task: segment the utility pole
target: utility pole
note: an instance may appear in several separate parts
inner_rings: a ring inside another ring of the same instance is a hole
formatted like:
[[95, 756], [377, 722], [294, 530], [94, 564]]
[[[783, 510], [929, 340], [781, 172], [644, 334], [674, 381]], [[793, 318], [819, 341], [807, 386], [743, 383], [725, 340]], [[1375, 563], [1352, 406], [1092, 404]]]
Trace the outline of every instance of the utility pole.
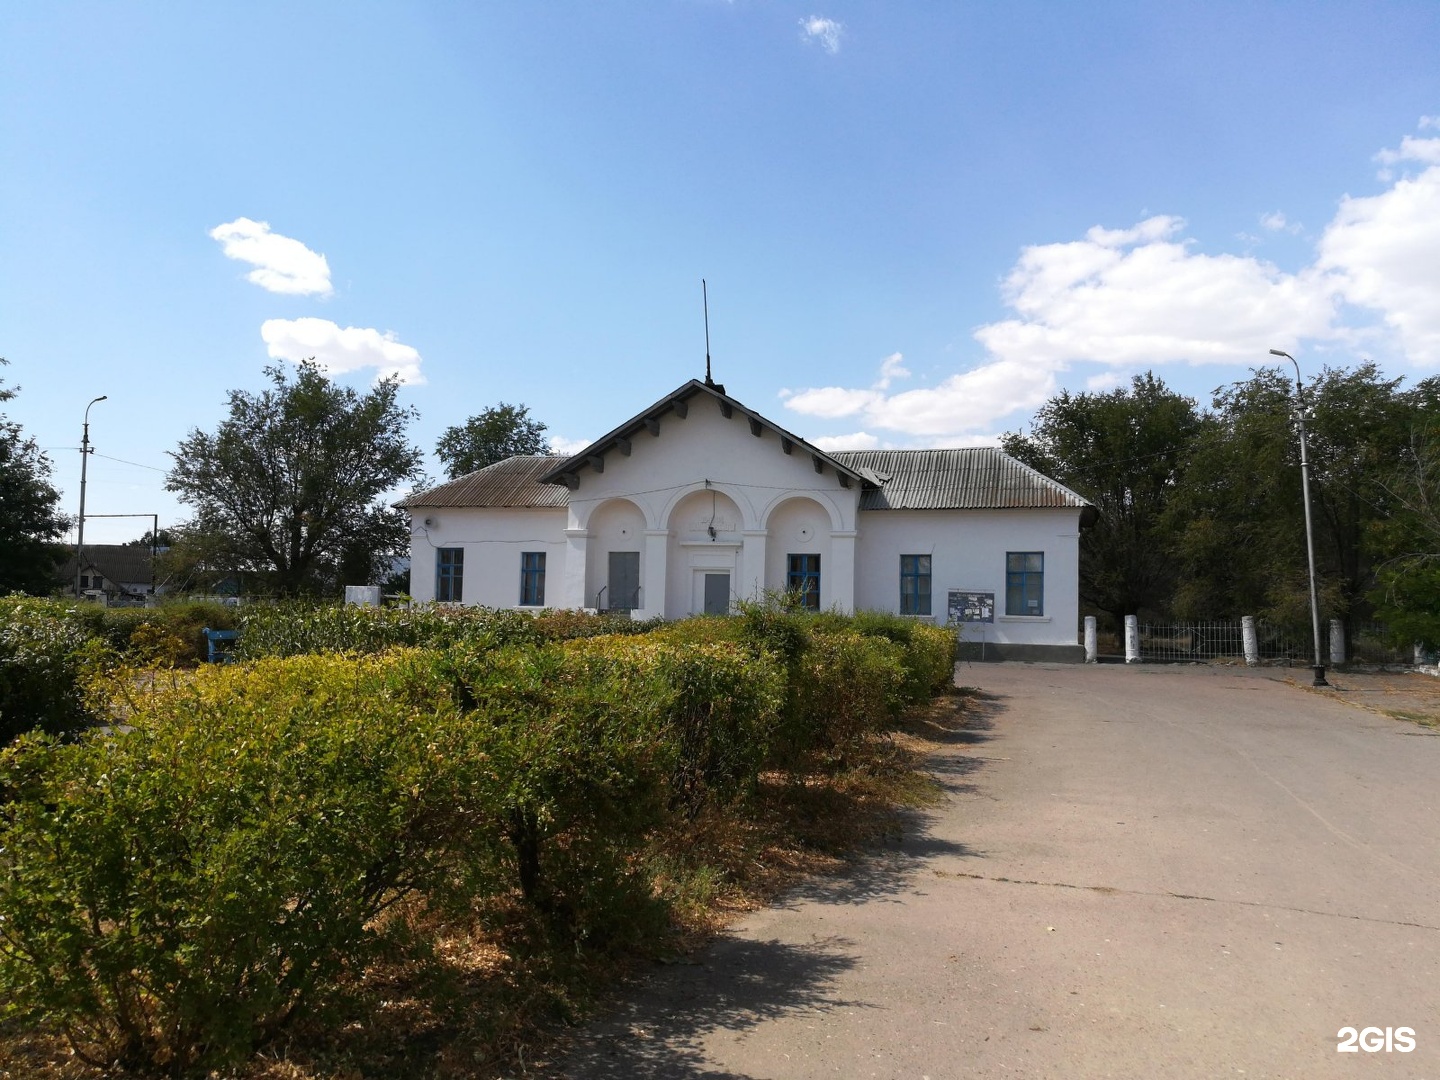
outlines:
[[102, 395], [88, 402], [85, 410], [80, 451], [82, 455], [82, 466], [80, 490], [80, 503], [77, 530], [77, 548], [76, 555], [77, 563], [75, 587], [77, 600], [81, 599], [81, 586], [80, 581], [83, 568], [83, 544], [85, 512], [86, 478], [88, 457], [91, 452], [88, 436], [88, 413], [93, 404], [106, 400], [109, 395]]

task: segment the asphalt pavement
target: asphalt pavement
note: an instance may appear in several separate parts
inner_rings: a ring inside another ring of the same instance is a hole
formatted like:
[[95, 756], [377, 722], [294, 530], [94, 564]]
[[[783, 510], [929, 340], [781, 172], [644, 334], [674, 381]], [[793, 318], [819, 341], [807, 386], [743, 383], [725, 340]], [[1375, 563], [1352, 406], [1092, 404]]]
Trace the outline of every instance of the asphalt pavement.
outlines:
[[659, 969], [610, 1013], [579, 1032], [559, 1072], [576, 1080], [798, 1080], [815, 1077], [948, 1078], [1440, 1078], [1440, 732], [1359, 708], [1287, 681], [1284, 672], [1224, 668], [981, 664], [959, 668], [959, 683], [980, 688], [970, 721], [931, 761], [950, 798], [943, 807], [912, 819], [902, 840], [857, 862], [851, 873], [806, 883], [777, 905], [752, 914], [691, 963]]

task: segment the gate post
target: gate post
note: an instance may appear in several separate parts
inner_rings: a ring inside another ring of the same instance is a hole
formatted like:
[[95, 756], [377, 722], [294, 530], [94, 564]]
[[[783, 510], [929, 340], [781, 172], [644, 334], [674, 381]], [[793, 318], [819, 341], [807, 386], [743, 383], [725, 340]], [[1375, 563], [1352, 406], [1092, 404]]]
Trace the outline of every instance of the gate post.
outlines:
[[1258, 638], [1255, 623], [1255, 618], [1251, 616], [1242, 616], [1242, 635], [1244, 659], [1247, 666], [1257, 666], [1259, 662]]
[[1097, 621], [1095, 616], [1085, 616], [1084, 621], [1084, 637], [1085, 663], [1098, 663]]
[[1343, 622], [1339, 619], [1331, 619], [1329, 629], [1329, 654], [1331, 666], [1343, 666], [1346, 661], [1346, 646]]
[[1140, 662], [1139, 634], [1138, 629], [1138, 617], [1134, 615], [1127, 615], [1124, 620], [1125, 630], [1125, 660], [1127, 664]]

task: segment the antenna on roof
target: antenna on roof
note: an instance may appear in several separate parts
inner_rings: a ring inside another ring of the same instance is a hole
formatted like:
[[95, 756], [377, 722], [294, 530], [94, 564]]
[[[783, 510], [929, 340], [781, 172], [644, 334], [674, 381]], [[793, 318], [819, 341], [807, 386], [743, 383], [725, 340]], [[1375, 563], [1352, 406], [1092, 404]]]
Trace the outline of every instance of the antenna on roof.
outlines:
[[705, 279], [702, 278], [702, 300], [704, 307], [704, 318], [706, 345], [706, 368], [705, 385], [712, 387], [716, 386], [712, 377], [711, 368], [710, 345], [708, 323], [708, 289]]

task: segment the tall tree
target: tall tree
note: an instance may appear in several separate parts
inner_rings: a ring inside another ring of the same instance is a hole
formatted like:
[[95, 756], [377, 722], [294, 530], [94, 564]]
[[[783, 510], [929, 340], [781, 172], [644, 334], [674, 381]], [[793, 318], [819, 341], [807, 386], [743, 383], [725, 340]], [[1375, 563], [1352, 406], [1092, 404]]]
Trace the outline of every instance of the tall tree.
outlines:
[[[1193, 618], [1253, 613], [1300, 626], [1309, 622], [1308, 576], [1298, 434], [1295, 423], [1296, 390], [1287, 370], [1255, 369], [1250, 379], [1216, 390], [1211, 424], [1196, 446], [1195, 457], [1172, 509], [1176, 554], [1184, 582], [1176, 598], [1179, 612]], [[1326, 368], [1306, 386], [1303, 396], [1310, 450], [1312, 514], [1322, 611], [1341, 618], [1367, 615], [1374, 568], [1367, 541], [1373, 523], [1386, 517], [1393, 500], [1384, 487], [1406, 443], [1415, 406], [1412, 397], [1400, 391], [1401, 380], [1385, 380], [1368, 361], [1352, 369]]]
[[468, 419], [463, 425], [451, 426], [444, 431], [437, 443], [436, 452], [446, 466], [448, 477], [452, 479], [514, 456], [550, 453], [549, 441], [543, 436], [548, 427], [543, 423], [529, 418], [529, 407], [501, 402]]
[[1171, 390], [1150, 372], [1133, 378], [1130, 386], [1105, 393], [1058, 394], [1038, 410], [1028, 435], [1009, 433], [1001, 439], [1004, 451], [1065, 484], [1094, 503], [1099, 511], [1098, 521], [1081, 533], [1081, 601], [1117, 618], [1143, 611], [1167, 611], [1177, 581], [1163, 515], [1189, 460], [1191, 448], [1205, 422], [1195, 401]]
[[1433, 650], [1440, 647], [1440, 377], [1421, 381], [1406, 397], [1411, 409], [1411, 429], [1409, 441], [1400, 454], [1393, 471], [1382, 483], [1390, 501], [1390, 514], [1371, 522], [1368, 550], [1377, 557], [1376, 586], [1369, 596], [1379, 618], [1385, 623], [1398, 643], [1420, 643]]
[[385, 378], [364, 394], [332, 384], [312, 362], [299, 364], [292, 382], [280, 366], [265, 369], [272, 386], [258, 395], [238, 390], [229, 393], [229, 415], [212, 434], [193, 429], [174, 452], [166, 486], [197, 511], [187, 530], [194, 548], [205, 551], [211, 569], [251, 575], [265, 587], [282, 595], [332, 591], [340, 585], [372, 580], [390, 559], [408, 550], [407, 518], [381, 500], [382, 494], [421, 479], [422, 452], [407, 441], [407, 429], [416, 412], [397, 405], [398, 380]]
[[[24, 437], [21, 426], [0, 412], [0, 552], [0, 593], [19, 591], [42, 594], [54, 588], [57, 568], [64, 557], [64, 550], [58, 543], [70, 522], [58, 509], [60, 495], [50, 481], [52, 465], [32, 439]], [[0, 380], [0, 404], [12, 400], [20, 388], [7, 388]], [[0, 357], [0, 366], [8, 363]]]

